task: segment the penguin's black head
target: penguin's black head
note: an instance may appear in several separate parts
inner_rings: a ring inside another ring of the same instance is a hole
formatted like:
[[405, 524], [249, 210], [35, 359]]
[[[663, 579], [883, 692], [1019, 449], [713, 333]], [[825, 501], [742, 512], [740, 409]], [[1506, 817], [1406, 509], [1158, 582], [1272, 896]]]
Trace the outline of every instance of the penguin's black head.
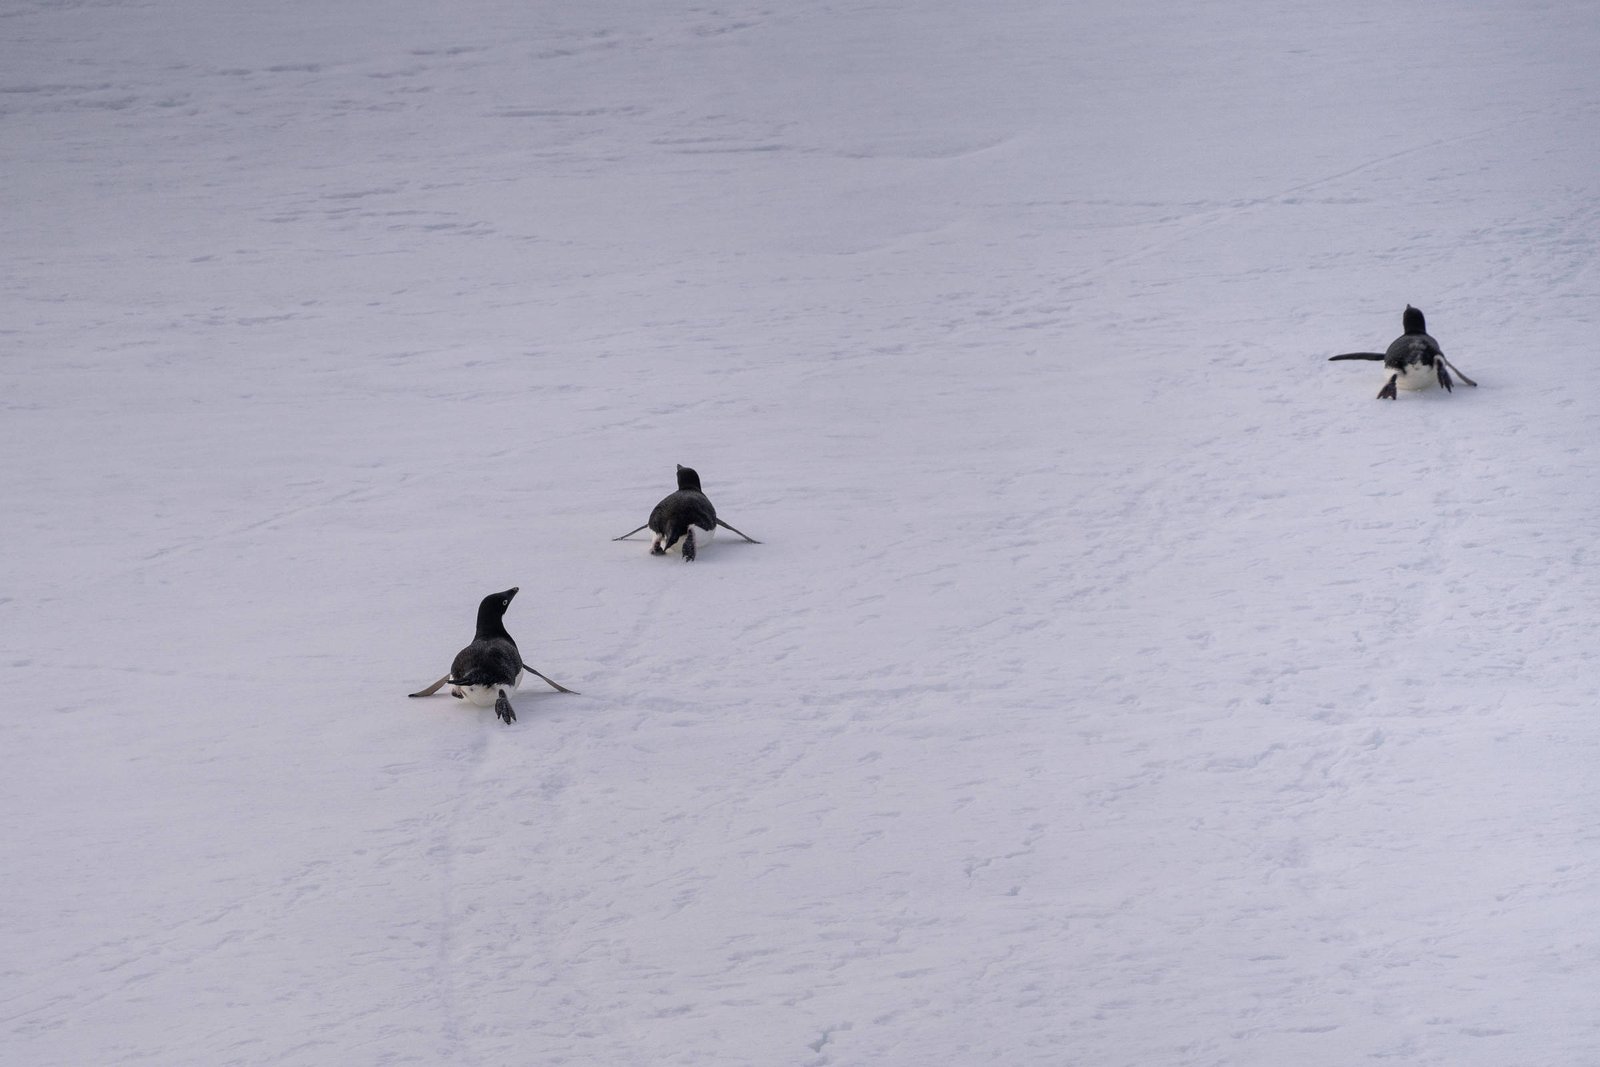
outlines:
[[678, 464], [677, 469], [677, 482], [679, 490], [692, 490], [697, 492], [702, 491], [699, 475], [694, 469]]
[[1407, 334], [1426, 334], [1426, 327], [1423, 312], [1407, 304], [1403, 317], [1403, 332]]
[[503, 616], [519, 589], [517, 586], [501, 592], [491, 594], [483, 599], [480, 604], [479, 611], [480, 618], [499, 618]]

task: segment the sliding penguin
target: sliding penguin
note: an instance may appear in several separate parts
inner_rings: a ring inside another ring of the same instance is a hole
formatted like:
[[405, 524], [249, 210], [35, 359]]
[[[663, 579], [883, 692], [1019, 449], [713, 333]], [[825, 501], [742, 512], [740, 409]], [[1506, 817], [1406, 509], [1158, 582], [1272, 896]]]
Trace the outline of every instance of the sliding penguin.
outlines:
[[1333, 356], [1329, 361], [1354, 360], [1383, 361], [1389, 377], [1378, 395], [1377, 399], [1396, 399], [1396, 388], [1414, 391], [1440, 386], [1447, 391], [1454, 391], [1449, 370], [1454, 370], [1463, 383], [1474, 387], [1478, 384], [1448, 362], [1436, 340], [1427, 333], [1424, 316], [1420, 310], [1408, 305], [1403, 314], [1403, 334], [1392, 342], [1384, 354], [1367, 352], [1349, 353]]
[[427, 688], [408, 695], [412, 697], [429, 697], [446, 684], [451, 685], [451, 696], [467, 699], [477, 706], [494, 706], [497, 716], [508, 725], [517, 719], [506, 692], [519, 686], [523, 671], [536, 675], [559, 691], [573, 693], [524, 664], [516, 644], [504, 627], [503, 617], [519, 588], [513, 588], [485, 597], [479, 605], [474, 640], [455, 656], [449, 673]]
[[699, 546], [710, 543], [718, 526], [727, 529], [751, 543], [760, 543], [717, 517], [714, 507], [702, 491], [699, 475], [696, 471], [679, 464], [677, 468], [678, 489], [661, 500], [652, 511], [646, 524], [612, 540], [622, 540], [648, 527], [653, 532], [651, 555], [663, 555], [676, 548], [680, 551], [685, 562], [694, 561]]

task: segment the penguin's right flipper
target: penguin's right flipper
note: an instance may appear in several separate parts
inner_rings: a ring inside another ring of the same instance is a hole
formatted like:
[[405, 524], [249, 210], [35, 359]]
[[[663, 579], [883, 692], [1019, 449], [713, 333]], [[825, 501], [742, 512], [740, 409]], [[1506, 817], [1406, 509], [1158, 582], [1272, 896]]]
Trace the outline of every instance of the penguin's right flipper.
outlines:
[[495, 706], [496, 714], [502, 722], [508, 725], [516, 721], [516, 716], [505, 691], [501, 689], [498, 694]]
[[1328, 361], [1358, 360], [1371, 361], [1382, 361], [1386, 358], [1384, 354], [1365, 352], [1359, 352], [1357, 353], [1349, 353], [1337, 355], [1330, 357]]
[[1390, 378], [1376, 398], [1379, 399], [1389, 399], [1394, 400], [1397, 396], [1396, 385], [1398, 378], [1398, 374], [1393, 374]]
[[717, 526], [730, 530], [750, 543], [761, 544], [761, 543], [738, 530], [719, 518], [715, 520]]
[[623, 540], [647, 528], [648, 524], [647, 523], [621, 536], [611, 539], [614, 541], [618, 541]]
[[408, 694], [409, 697], [427, 697], [433, 695], [447, 683], [450, 677], [448, 673], [431, 685], [417, 692]]

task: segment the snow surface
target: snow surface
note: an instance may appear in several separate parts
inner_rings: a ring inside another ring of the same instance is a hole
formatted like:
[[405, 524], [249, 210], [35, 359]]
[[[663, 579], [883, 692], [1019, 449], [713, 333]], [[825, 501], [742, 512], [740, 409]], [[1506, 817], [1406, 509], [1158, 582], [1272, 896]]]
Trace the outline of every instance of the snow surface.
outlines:
[[[878, 1], [412, 0], [5, 0], [0, 3], [0, 383], [4, 551], [0, 651], [12, 704], [0, 722], [0, 1059], [7, 1065], [463, 1064], [468, 1065], [1591, 1065], [1600, 1063], [1600, 790], [1595, 341], [1600, 303], [1600, 15], [1591, 3]], [[524, 685], [514, 727], [447, 697], [407, 701], [469, 639], [477, 600], [512, 583], [524, 589], [506, 620], [531, 664], [583, 695]], [[673, 487], [674, 463], [696, 466], [720, 514], [764, 545], [724, 538], [690, 566], [613, 541]], [[1324, 358], [1388, 344], [1409, 301], [1477, 388], [1375, 402], [1382, 368]]]

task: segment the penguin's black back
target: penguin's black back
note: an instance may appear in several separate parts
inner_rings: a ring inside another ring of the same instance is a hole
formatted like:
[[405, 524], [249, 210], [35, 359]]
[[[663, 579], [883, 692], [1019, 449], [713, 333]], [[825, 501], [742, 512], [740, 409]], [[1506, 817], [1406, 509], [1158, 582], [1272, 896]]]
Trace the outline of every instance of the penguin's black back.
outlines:
[[1427, 334], [1424, 316], [1420, 310], [1408, 305], [1403, 315], [1403, 334], [1390, 344], [1386, 352], [1384, 362], [1386, 367], [1398, 370], [1417, 365], [1433, 366], [1436, 357], [1442, 353], [1437, 341]]
[[452, 664], [450, 679], [454, 685], [509, 686], [515, 682], [521, 669], [521, 658], [514, 642], [509, 637], [475, 641], [458, 653]]
[[691, 525], [707, 530], [713, 529], [716, 525], [715, 509], [707, 497], [697, 489], [680, 489], [663, 498], [651, 512], [648, 523], [650, 529], [657, 534], [668, 534], [671, 539], [667, 547]]
[[518, 589], [514, 587], [510, 590], [486, 596], [479, 605], [474, 640], [459, 652], [453, 661], [450, 678], [453, 683], [486, 686], [511, 685], [516, 681], [522, 662], [516, 644], [504, 627], [503, 616]]
[[698, 472], [680, 464], [677, 468], [678, 490], [663, 498], [650, 513], [648, 525], [653, 532], [664, 537], [662, 548], [671, 548], [692, 525], [705, 530], [715, 529], [717, 519], [715, 509], [702, 490]]

